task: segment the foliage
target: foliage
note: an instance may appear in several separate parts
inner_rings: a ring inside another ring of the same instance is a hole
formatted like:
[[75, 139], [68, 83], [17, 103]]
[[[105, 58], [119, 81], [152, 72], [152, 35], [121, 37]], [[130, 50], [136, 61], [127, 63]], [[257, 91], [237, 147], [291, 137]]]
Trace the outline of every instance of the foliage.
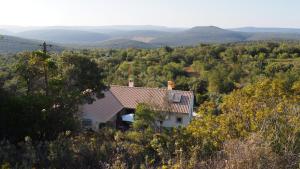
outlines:
[[[14, 55], [0, 56], [0, 140], [0, 163], [2, 168], [298, 168], [300, 161], [300, 118], [299, 114], [300, 86], [300, 47], [298, 43], [250, 42], [248, 43], [199, 45], [194, 47], [166, 47], [155, 49], [137, 49], [65, 51], [61, 53], [46, 55], [40, 52], [25, 52]], [[80, 129], [78, 105], [93, 101], [91, 96], [95, 93], [101, 98], [101, 91], [111, 84], [126, 85], [129, 78], [133, 78], [136, 86], [166, 87], [168, 80], [173, 80], [177, 90], [192, 90], [196, 96], [197, 114], [189, 126], [170, 129], [161, 128], [159, 121], [165, 117], [156, 111], [150, 103], [137, 105], [134, 125], [130, 130], [122, 132], [107, 127], [98, 132], [87, 132]]]
[[[8, 74], [3, 84], [3, 88], [0, 91], [0, 138], [9, 140], [15, 142], [21, 140], [26, 136], [29, 136], [35, 140], [42, 140], [55, 139], [59, 133], [68, 130], [74, 131], [79, 128], [78, 113], [78, 105], [90, 99], [90, 94], [83, 91], [91, 89], [100, 96], [104, 86], [102, 82], [103, 76], [102, 71], [95, 62], [88, 58], [75, 55], [65, 55], [61, 58], [45, 54], [39, 51], [35, 52], [26, 52], [15, 55], [16, 62], [6, 69]], [[16, 80], [18, 83], [11, 83], [10, 80]]]
[[[239, 90], [234, 91], [230, 94], [224, 97], [223, 102], [218, 106], [213, 102], [207, 102], [200, 106], [198, 116], [187, 129], [197, 141], [197, 145], [201, 146], [200, 151], [211, 154], [217, 150], [222, 150], [224, 142], [236, 139], [249, 139], [253, 133], [258, 133], [265, 144], [269, 146], [268, 150], [276, 156], [281, 155], [282, 163], [293, 168], [297, 166], [297, 161], [295, 164], [295, 157], [299, 152], [300, 139], [299, 134], [300, 130], [299, 121], [299, 99], [298, 86], [299, 80], [291, 82], [275, 78], [277, 79], [263, 79], [256, 83]], [[232, 165], [240, 165], [237, 160], [234, 160]], [[250, 166], [250, 163], [244, 162], [243, 166]], [[262, 160], [260, 158], [255, 161], [255, 165], [259, 164], [258, 160]], [[281, 160], [271, 159], [274, 160], [274, 164]], [[265, 149], [260, 153], [268, 153]], [[238, 152], [244, 148], [238, 148]]]
[[140, 104], [136, 106], [135, 116], [133, 124], [133, 129], [140, 130], [144, 130], [148, 129], [149, 130], [156, 129], [160, 128], [159, 124], [157, 124], [158, 122], [159, 121], [163, 119], [163, 117], [160, 113], [160, 112], [155, 111], [150, 105], [143, 103]]

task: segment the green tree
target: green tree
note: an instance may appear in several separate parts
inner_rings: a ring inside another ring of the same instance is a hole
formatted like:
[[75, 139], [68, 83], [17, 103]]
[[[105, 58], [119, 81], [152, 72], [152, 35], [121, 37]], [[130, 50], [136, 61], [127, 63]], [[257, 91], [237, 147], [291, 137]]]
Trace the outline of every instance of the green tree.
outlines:
[[158, 128], [159, 127], [157, 123], [158, 123], [160, 119], [160, 115], [158, 112], [154, 111], [152, 107], [149, 105], [144, 103], [140, 103], [136, 108], [135, 115], [134, 119], [133, 128], [139, 130], [143, 130], [147, 129], [154, 130]]

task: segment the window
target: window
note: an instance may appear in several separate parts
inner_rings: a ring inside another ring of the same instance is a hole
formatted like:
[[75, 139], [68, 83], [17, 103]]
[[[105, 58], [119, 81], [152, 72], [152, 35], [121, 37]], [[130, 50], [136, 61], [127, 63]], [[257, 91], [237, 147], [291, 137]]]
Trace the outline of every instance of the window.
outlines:
[[181, 117], [177, 117], [176, 120], [177, 123], [182, 123], [182, 118]]
[[161, 127], [163, 125], [163, 121], [160, 120], [159, 123]]
[[99, 123], [98, 128], [100, 129], [105, 127], [107, 125], [104, 123]]
[[92, 120], [90, 119], [83, 119], [82, 122], [82, 126], [85, 127], [91, 127], [92, 125]]
[[168, 95], [169, 98], [168, 98], [170, 102], [176, 103], [180, 103], [181, 101], [182, 94], [179, 93], [174, 91], [170, 91]]
[[169, 120], [170, 118], [169, 114], [168, 113], [165, 117], [165, 120]]
[[178, 93], [175, 93], [173, 97], [173, 102], [176, 103], [180, 103], [181, 101], [181, 99], [182, 95]]

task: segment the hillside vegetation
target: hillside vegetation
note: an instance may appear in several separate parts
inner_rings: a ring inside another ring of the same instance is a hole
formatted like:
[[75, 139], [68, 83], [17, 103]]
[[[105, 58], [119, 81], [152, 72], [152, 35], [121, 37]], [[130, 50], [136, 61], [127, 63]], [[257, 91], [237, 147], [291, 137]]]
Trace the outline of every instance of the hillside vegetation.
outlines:
[[[32, 40], [25, 39], [12, 36], [0, 35], [0, 54], [15, 53], [23, 51], [31, 51], [41, 49], [40, 44], [44, 43], [42, 41]], [[64, 48], [57, 46], [59, 45], [53, 45], [52, 50], [55, 51], [62, 51], [63, 49]]]
[[154, 48], [159, 47], [156, 45], [147, 43], [139, 41], [134, 40], [122, 39], [112, 39], [114, 40], [110, 40], [104, 41], [100, 43], [93, 43], [82, 45], [81, 45], [78, 47], [85, 48], [83, 47], [90, 48], [95, 48], [112, 49], [121, 49], [132, 48], [145, 49], [150, 48]]
[[[246, 43], [200, 45], [193, 47], [166, 47], [151, 49], [107, 49], [75, 50], [46, 55], [39, 51], [18, 53], [12, 57], [0, 56], [0, 141], [0, 164], [2, 168], [105, 168], [111, 169], [140, 168], [197, 168], [220, 169], [226, 168], [235, 169], [245, 168], [258, 169], [298, 169], [300, 162], [300, 60], [300, 44], [295, 42], [250, 42]], [[96, 133], [82, 130], [78, 110], [80, 104], [93, 102], [94, 93], [99, 98], [103, 97], [102, 91], [112, 84], [127, 85], [129, 78], [134, 80], [135, 86], [166, 87], [168, 79], [174, 81], [176, 90], [192, 90], [195, 95], [196, 115], [188, 126], [171, 129], [161, 128], [155, 125], [157, 112], [146, 103], [138, 105], [136, 112], [137, 119], [130, 130], [121, 132], [108, 125]]]
[[226, 30], [211, 26], [212, 27], [195, 27], [191, 29], [181, 32], [172, 34], [165, 36], [160, 37], [153, 40], [152, 43], [163, 44], [167, 45], [178, 46], [195, 45], [201, 43], [219, 43], [234, 42], [238, 42], [247, 40], [247, 35], [244, 33], [242, 33]]

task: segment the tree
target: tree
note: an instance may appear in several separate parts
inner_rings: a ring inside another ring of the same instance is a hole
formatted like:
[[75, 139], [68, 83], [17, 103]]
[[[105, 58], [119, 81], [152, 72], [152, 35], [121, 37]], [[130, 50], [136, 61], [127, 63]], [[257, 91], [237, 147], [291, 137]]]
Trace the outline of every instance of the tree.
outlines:
[[22, 79], [26, 81], [27, 89], [27, 95], [32, 94], [34, 91], [34, 87], [36, 93], [39, 89], [38, 90], [38, 85], [35, 84], [40, 80], [42, 76], [42, 69], [40, 59], [35, 53], [31, 52], [25, 52], [18, 55], [18, 58], [16, 66], [16, 72]]
[[290, 70], [295, 66], [292, 64], [286, 64], [278, 63], [274, 62], [276, 63], [272, 63], [266, 66], [266, 73], [270, 75], [270, 76], [274, 76], [276, 73], [281, 72], [285, 72]]
[[211, 150], [220, 149], [222, 144], [225, 140], [236, 139], [241, 139], [249, 137], [253, 133], [260, 133], [266, 142], [271, 145], [273, 151], [279, 154], [287, 155], [285, 158], [289, 159], [291, 154], [296, 154], [300, 152], [300, 136], [300, 118], [298, 110], [299, 106], [299, 96], [298, 87], [299, 81], [294, 81], [291, 88], [286, 88], [287, 82], [281, 79], [264, 79], [255, 84], [251, 85], [239, 90], [234, 91], [223, 98], [223, 102], [219, 108], [214, 102], [205, 102], [200, 108], [198, 113], [199, 117], [194, 120], [188, 128], [188, 130], [199, 144], [204, 146], [204, 151], [205, 147]]
[[118, 67], [115, 73], [116, 78], [116, 82], [117, 80], [119, 84], [126, 85], [128, 84], [129, 74], [132, 70], [131, 71], [132, 67], [131, 64], [129, 62], [125, 61], [126, 62], [121, 63]]
[[146, 103], [142, 103], [136, 106], [135, 116], [133, 126], [134, 129], [140, 130], [151, 129], [149, 130], [157, 129], [158, 127], [157, 123], [159, 119], [159, 113], [153, 110], [150, 105], [144, 104]]
[[170, 80], [174, 80], [177, 76], [185, 74], [184, 73], [183, 67], [182, 65], [177, 63], [172, 62], [168, 64], [163, 67], [163, 69], [162, 73], [166, 78]]
[[173, 50], [174, 49], [168, 46], [165, 46], [164, 48], [166, 52], [171, 53]]
[[[225, 124], [228, 128], [228, 135], [233, 138], [243, 137], [248, 136], [250, 132], [262, 132], [266, 139], [270, 141], [276, 151], [281, 152], [285, 151], [298, 152], [300, 147], [298, 133], [300, 133], [300, 118], [295, 108], [299, 106], [299, 102], [297, 100], [299, 96], [293, 88], [285, 88], [286, 82], [278, 79], [271, 80], [267, 79], [261, 81], [254, 85], [245, 88], [239, 91], [235, 91], [224, 99], [222, 106], [222, 114]], [[294, 82], [295, 85], [299, 82]]]
[[228, 72], [227, 68], [222, 65], [218, 65], [211, 71], [206, 74], [206, 75], [208, 79], [208, 91], [211, 93], [227, 93], [233, 90], [234, 89], [234, 85], [233, 82], [228, 79]]
[[[59, 133], [68, 130], [74, 131], [78, 129], [78, 105], [92, 100], [92, 92], [96, 93], [98, 97], [102, 96], [102, 91], [105, 87], [102, 81], [103, 77], [101, 68], [99, 68], [96, 62], [88, 58], [71, 54], [65, 55], [59, 59], [49, 56], [45, 56], [38, 52], [25, 52], [17, 56], [18, 61], [16, 65], [15, 76], [26, 82], [27, 94], [25, 95], [19, 92], [18, 94], [11, 91], [3, 91], [0, 100], [4, 100], [1, 103], [0, 114], [1, 116], [0, 137], [16, 141], [28, 136], [37, 140], [42, 140], [55, 139]], [[18, 83], [22, 87], [23, 83]]]
[[70, 92], [71, 93], [79, 94], [84, 91], [88, 89], [90, 89], [95, 93], [97, 94], [97, 97], [102, 97], [102, 90], [105, 89], [105, 85], [103, 83], [103, 77], [104, 79], [103, 71], [97, 64], [97, 63], [89, 58], [83, 56], [75, 55], [77, 54], [72, 54], [70, 55], [68, 54], [63, 56], [61, 59], [61, 67], [63, 74], [64, 84], [65, 82], [64, 90], [66, 90]]

